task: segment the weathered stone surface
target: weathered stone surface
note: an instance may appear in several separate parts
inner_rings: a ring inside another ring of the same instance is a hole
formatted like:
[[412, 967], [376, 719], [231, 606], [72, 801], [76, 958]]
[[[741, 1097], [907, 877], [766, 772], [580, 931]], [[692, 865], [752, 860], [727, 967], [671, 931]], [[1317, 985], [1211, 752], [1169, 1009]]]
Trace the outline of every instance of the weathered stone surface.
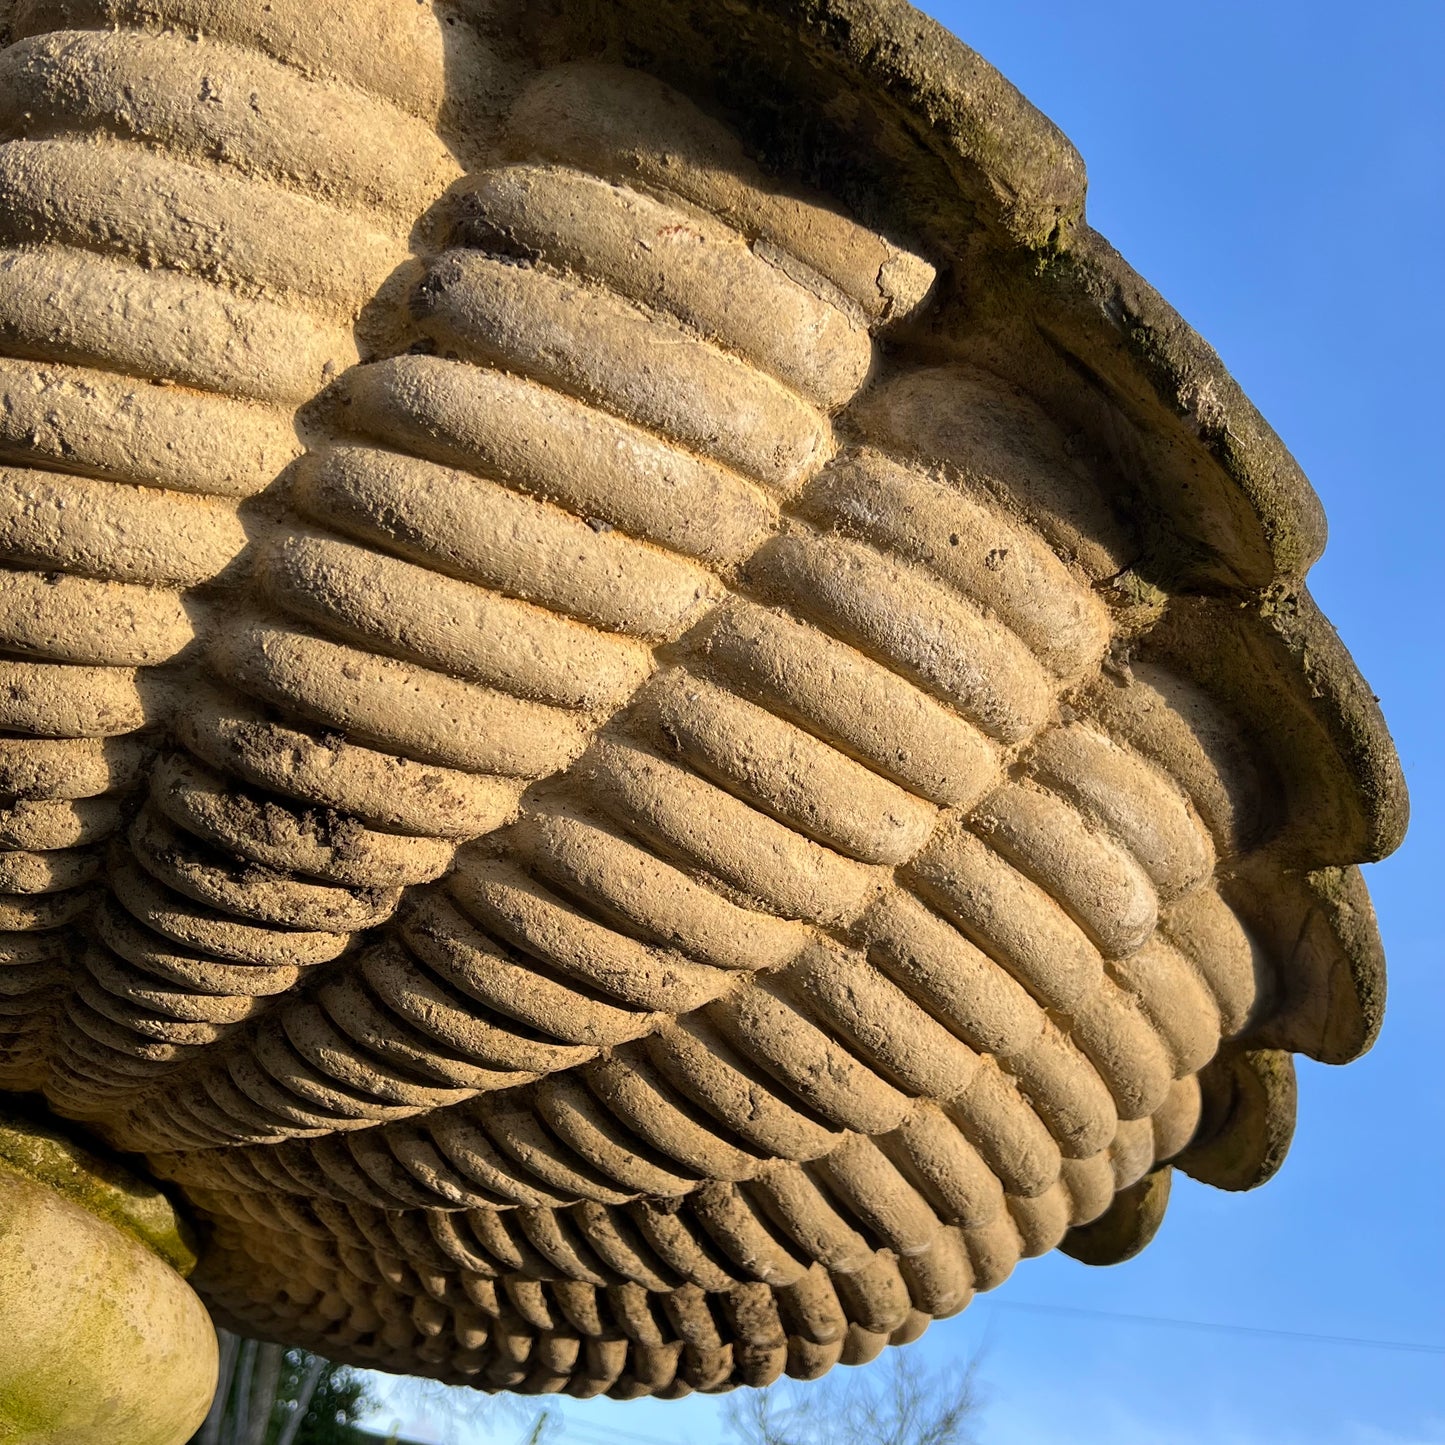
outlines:
[[204, 1307], [182, 1277], [195, 1263], [194, 1246], [161, 1193], [33, 1125], [0, 1119], [0, 1316], [0, 1438], [13, 1445], [90, 1445], [99, 1439], [119, 1445], [178, 1445], [188, 1439], [206, 1412], [217, 1377], [217, 1341]]
[[1343, 1063], [1372, 1041], [1384, 995], [1379, 945], [1356, 865], [1393, 848], [1404, 825], [1404, 787], [1374, 702], [1303, 586], [1324, 534], [1309, 485], [1206, 348], [1083, 223], [1083, 170], [1068, 144], [975, 56], [894, 0], [737, 0], [540, 7], [188, 0], [16, 0], [0, 7], [0, 843], [0, 1088], [37, 1092], [177, 1184], [209, 1233], [196, 1283], [223, 1323], [353, 1360], [498, 1388], [671, 1395], [862, 1363], [1059, 1243], [1097, 1263], [1133, 1253], [1159, 1225], [1170, 1162], [1227, 1189], [1260, 1183], [1281, 1161], [1293, 1119], [1292, 1051]]

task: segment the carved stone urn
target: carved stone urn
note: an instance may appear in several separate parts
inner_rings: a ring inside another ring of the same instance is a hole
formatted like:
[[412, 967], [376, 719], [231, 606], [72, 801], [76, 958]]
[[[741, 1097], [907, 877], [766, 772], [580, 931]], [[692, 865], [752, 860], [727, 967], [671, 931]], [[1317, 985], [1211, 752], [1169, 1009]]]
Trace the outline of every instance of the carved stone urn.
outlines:
[[[219, 1324], [343, 1360], [500, 1390], [678, 1396], [867, 1362], [1055, 1246], [1098, 1264], [1140, 1249], [1162, 1218], [1172, 1168], [1228, 1190], [1260, 1184], [1287, 1151], [1295, 1102], [1291, 1054], [1344, 1063], [1370, 1045], [1383, 1006], [1382, 956], [1357, 863], [1388, 853], [1404, 830], [1404, 786], [1375, 702], [1303, 585], [1325, 536], [1319, 506], [1295, 464], [1210, 351], [1083, 221], [1083, 166], [1064, 138], [976, 56], [899, 0], [0, 0], [0, 1086], [22, 1111], [163, 1190], [200, 1238], [193, 1286]], [[207, 1329], [177, 1347], [198, 1382], [175, 1439], [205, 1410]]]

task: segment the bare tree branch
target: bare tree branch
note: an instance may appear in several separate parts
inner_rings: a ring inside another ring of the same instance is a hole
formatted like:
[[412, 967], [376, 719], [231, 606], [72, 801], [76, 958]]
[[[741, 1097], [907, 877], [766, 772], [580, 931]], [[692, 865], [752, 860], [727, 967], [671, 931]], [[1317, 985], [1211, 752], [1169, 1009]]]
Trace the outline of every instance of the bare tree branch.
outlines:
[[237, 1336], [224, 1329], [218, 1329], [219, 1365], [217, 1386], [209, 1411], [197, 1437], [197, 1445], [221, 1445], [221, 1428], [232, 1385], [240, 1342]]
[[241, 1342], [237, 1372], [236, 1387], [234, 1391], [230, 1438], [238, 1443], [244, 1441], [249, 1421], [250, 1394], [258, 1344], [255, 1340], [246, 1339]]
[[887, 1366], [875, 1365], [868, 1372], [848, 1378], [839, 1373], [820, 1385], [786, 1381], [763, 1390], [741, 1391], [728, 1400], [726, 1422], [740, 1445], [882, 1445], [970, 1445], [969, 1426], [979, 1410], [974, 1363], [928, 1371], [919, 1358], [897, 1349]]
[[281, 1371], [283, 1347], [273, 1343], [260, 1343], [257, 1349], [250, 1393], [246, 1432], [238, 1436], [238, 1445], [264, 1445], [265, 1438], [275, 1406]]

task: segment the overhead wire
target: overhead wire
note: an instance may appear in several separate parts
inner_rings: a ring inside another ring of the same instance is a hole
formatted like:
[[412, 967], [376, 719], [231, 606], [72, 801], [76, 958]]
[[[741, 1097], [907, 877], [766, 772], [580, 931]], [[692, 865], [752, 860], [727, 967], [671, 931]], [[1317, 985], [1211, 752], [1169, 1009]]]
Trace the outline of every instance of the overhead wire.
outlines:
[[1191, 1320], [1172, 1317], [1144, 1315], [1024, 1301], [999, 1301], [992, 1304], [994, 1310], [1024, 1312], [1109, 1320], [1126, 1323], [1290, 1340], [1302, 1342], [1380, 1349], [1400, 1352], [1445, 1355], [1445, 1344], [1304, 1332], [1223, 1322]]
[[562, 1429], [556, 1436], [548, 1435], [545, 1439], [556, 1439], [565, 1444], [570, 1438], [579, 1438], [579, 1445], [615, 1445], [619, 1442], [625, 1442], [629, 1445], [676, 1445], [676, 1440], [669, 1440], [587, 1420], [582, 1420], [559, 1410], [556, 1417]]
[[[1153, 1326], [1326, 1345], [1365, 1348], [1432, 1355], [1445, 1355], [1445, 1344], [1297, 1331], [1219, 1321], [1209, 1321], [1112, 1311], [1030, 1301], [991, 1301], [990, 1320], [995, 1312], [1008, 1311], [1102, 1320], [1131, 1325]], [[562, 1442], [574, 1441], [580, 1445], [674, 1445], [662, 1438], [579, 1418], [560, 1411], [556, 1418], [561, 1430], [555, 1438]]]

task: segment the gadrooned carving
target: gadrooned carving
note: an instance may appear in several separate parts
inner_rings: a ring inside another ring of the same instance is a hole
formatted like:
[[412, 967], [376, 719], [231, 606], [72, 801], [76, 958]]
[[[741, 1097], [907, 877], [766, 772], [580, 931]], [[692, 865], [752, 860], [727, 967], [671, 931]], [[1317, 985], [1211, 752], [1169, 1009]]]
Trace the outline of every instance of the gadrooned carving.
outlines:
[[[1402, 805], [1387, 740], [1298, 581], [1311, 558], [1309, 503], [1249, 480], [1290, 472], [1202, 352], [1167, 353], [1176, 410], [1118, 387], [1116, 346], [1072, 340], [1088, 277], [1062, 302], [998, 261], [1031, 238], [1027, 186], [994, 218], [999, 184], [959, 206], [969, 248], [868, 181], [846, 202], [751, 160], [741, 112], [648, 59], [643, 21], [562, 11], [546, 21], [410, 1], [23, 0], [0, 11], [0, 549], [3, 1088], [38, 1092], [175, 1183], [209, 1229], [198, 1285], [222, 1322], [360, 1362], [512, 1390], [677, 1394], [864, 1362], [1057, 1244], [1100, 1262], [1138, 1249], [1163, 1213], [1170, 1161], [1228, 1189], [1259, 1182], [1288, 1146], [1294, 1049], [1341, 1062], [1367, 1044], [1378, 1014], [1378, 948], [1354, 862], [1392, 846]], [[771, 8], [759, 4], [758, 74], [767, 75]]]

